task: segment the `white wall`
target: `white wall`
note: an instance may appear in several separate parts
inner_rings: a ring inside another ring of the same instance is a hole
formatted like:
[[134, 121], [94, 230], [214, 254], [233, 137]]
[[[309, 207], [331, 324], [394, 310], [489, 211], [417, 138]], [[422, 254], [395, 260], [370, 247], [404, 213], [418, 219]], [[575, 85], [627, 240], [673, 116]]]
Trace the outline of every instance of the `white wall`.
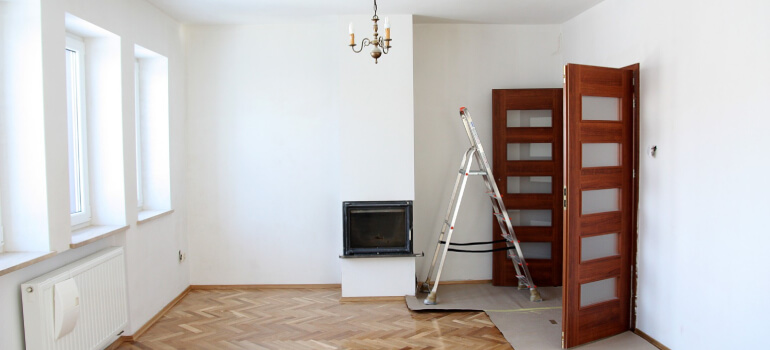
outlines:
[[[340, 48], [339, 67], [339, 89], [341, 168], [341, 197], [343, 201], [387, 200], [414, 200], [414, 117], [412, 29], [412, 16], [388, 15], [392, 28], [392, 47], [388, 55], [382, 55], [377, 65], [369, 54], [370, 47], [355, 55], [349, 47], [344, 47], [334, 42]], [[343, 24], [351, 22], [355, 24], [358, 49], [364, 37], [371, 38], [372, 27], [367, 15], [342, 17], [338, 23]], [[337, 29], [335, 38], [342, 34]]]
[[390, 16], [395, 33], [399, 33], [398, 46], [377, 65], [365, 54], [354, 55], [346, 45], [348, 18], [328, 17], [292, 22], [235, 26], [191, 26], [186, 28], [188, 60], [188, 128], [190, 212], [189, 220], [191, 275], [191, 284], [290, 284], [339, 283], [342, 239], [341, 200], [394, 199], [413, 199], [412, 123], [411, 16]]
[[[492, 89], [519, 88], [548, 88], [561, 87], [562, 80], [561, 55], [559, 51], [560, 28], [556, 25], [483, 25], [461, 24], [416, 24], [414, 31], [415, 167], [416, 198], [415, 207], [415, 251], [425, 251], [427, 257], [417, 260], [417, 274], [421, 281], [425, 279], [436, 244], [463, 154], [470, 146], [459, 116], [459, 107], [468, 107], [490, 162], [492, 158]], [[481, 178], [470, 178], [462, 201], [453, 238], [455, 242], [489, 241], [492, 237], [492, 208]], [[492, 279], [492, 254], [449, 253], [441, 280], [469, 280]]]
[[[41, 60], [39, 87], [43, 110], [43, 123], [38, 131], [44, 133], [45, 183], [40, 189], [46, 196], [40, 204], [48, 209], [38, 220], [48, 228], [45, 233], [50, 239], [50, 248], [60, 254], [45, 261], [0, 277], [0, 330], [0, 349], [23, 349], [23, 326], [19, 284], [111, 245], [123, 245], [126, 249], [130, 325], [125, 334], [132, 334], [189, 285], [188, 263], [178, 264], [176, 257], [178, 249], [187, 250], [187, 242], [184, 234], [185, 196], [184, 101], [184, 63], [179, 24], [146, 2], [138, 0], [41, 0], [37, 12], [39, 26], [35, 44], [42, 48], [42, 53], [30, 52], [30, 61]], [[123, 208], [123, 221], [132, 226], [128, 231], [77, 249], [69, 250], [70, 234], [67, 168], [65, 79], [63, 59], [65, 16], [67, 12], [120, 36], [120, 73], [122, 116], [122, 145], [115, 146], [122, 151], [123, 184], [110, 189], [122, 192], [117, 198]], [[171, 158], [172, 206], [177, 210], [171, 215], [137, 226], [136, 221], [136, 176], [135, 172], [133, 60], [135, 43], [169, 57], [170, 90]], [[14, 119], [26, 117], [21, 114], [3, 114], [4, 118]], [[4, 211], [4, 217], [14, 214]]]
[[338, 281], [335, 232], [339, 230], [341, 220], [336, 214], [339, 201], [339, 182], [338, 111], [334, 84], [338, 75], [334, 56], [327, 51], [333, 43], [335, 21], [320, 20], [310, 22], [283, 24], [232, 26], [192, 26], [186, 28], [188, 73], [188, 129], [190, 210], [189, 223], [191, 274], [191, 284], [251, 284], [326, 283]]
[[711, 1], [651, 1], [607, 0], [563, 25], [565, 62], [618, 67], [640, 62], [641, 66], [641, 147], [658, 146], [657, 158], [642, 155], [640, 173], [638, 314], [637, 327], [672, 349], [736, 349], [761, 348], [765, 342], [760, 328], [767, 323], [770, 302], [763, 294], [770, 286], [770, 273], [765, 267], [770, 236], [764, 219], [770, 210], [765, 183], [769, 167], [764, 154], [770, 145], [766, 132], [770, 127], [767, 110], [770, 51], [770, 2], [745, 0], [726, 3]]

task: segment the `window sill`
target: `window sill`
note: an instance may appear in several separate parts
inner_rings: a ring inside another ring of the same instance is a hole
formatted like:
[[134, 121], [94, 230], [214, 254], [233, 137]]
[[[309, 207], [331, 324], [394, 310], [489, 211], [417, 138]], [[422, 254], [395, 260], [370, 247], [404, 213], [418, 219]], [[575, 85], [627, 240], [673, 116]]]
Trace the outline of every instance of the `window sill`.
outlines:
[[127, 230], [130, 226], [126, 225], [122, 226], [113, 225], [109, 226], [95, 225], [73, 231], [71, 240], [70, 249], [78, 248], [93, 242]]
[[58, 254], [54, 251], [49, 252], [8, 252], [0, 253], [0, 276], [4, 275], [23, 268], [34, 264], [52, 257]]
[[164, 210], [143, 210], [138, 213], [137, 225], [144, 223], [163, 216], [168, 215], [174, 212], [174, 209], [166, 209]]

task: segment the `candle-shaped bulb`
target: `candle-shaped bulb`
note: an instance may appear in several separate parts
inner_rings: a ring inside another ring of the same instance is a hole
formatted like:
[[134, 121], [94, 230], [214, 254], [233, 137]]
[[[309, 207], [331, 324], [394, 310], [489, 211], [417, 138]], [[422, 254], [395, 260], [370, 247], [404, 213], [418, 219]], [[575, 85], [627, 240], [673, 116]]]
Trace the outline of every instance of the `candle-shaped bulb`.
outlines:
[[[386, 17], [385, 20], [385, 39], [388, 40], [390, 39], [390, 25], [388, 17]], [[389, 40], [387, 43], [387, 47], [390, 47], [389, 42]]]
[[350, 22], [349, 27], [349, 34], [354, 34], [354, 29], [353, 24], [354, 23]]

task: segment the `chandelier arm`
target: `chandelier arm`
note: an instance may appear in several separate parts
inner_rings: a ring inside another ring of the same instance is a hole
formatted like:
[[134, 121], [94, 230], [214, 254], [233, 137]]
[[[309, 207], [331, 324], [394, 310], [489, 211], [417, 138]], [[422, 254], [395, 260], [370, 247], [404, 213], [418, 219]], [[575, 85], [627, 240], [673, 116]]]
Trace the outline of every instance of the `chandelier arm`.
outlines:
[[365, 47], [370, 45], [371, 43], [371, 42], [368, 38], [364, 38], [362, 41], [362, 43], [360, 49], [358, 50], [355, 49], [355, 45], [351, 45], [352, 50], [356, 53], [360, 53], [364, 48]]

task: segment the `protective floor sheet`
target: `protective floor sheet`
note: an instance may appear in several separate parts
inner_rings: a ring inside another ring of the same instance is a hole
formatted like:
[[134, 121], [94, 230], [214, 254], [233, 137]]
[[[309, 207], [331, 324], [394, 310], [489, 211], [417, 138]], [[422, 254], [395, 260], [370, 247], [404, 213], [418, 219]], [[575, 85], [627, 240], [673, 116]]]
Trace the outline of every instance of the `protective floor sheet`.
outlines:
[[[422, 302], [427, 294], [406, 297], [407, 306], [412, 310], [472, 310], [485, 311], [515, 350], [561, 349], [561, 287], [542, 287], [538, 288], [544, 301], [536, 303], [529, 302], [529, 290], [519, 290], [515, 287], [495, 287], [490, 284], [467, 284], [465, 285], [442, 285], [438, 288], [438, 305], [426, 305]], [[658, 349], [632, 332], [626, 332], [615, 336], [577, 347], [575, 349], [600, 350], [608, 349], [656, 350]]]

